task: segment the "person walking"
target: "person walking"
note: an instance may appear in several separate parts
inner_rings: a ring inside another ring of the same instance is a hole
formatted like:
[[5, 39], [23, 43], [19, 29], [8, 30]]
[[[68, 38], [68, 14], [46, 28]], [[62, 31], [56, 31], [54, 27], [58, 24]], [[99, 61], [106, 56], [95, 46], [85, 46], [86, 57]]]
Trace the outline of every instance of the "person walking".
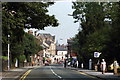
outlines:
[[103, 75], [105, 73], [106, 67], [106, 63], [104, 59], [102, 59], [101, 65], [100, 65], [102, 73]]
[[64, 68], [66, 68], [66, 65], [67, 63], [65, 58], [64, 64]]

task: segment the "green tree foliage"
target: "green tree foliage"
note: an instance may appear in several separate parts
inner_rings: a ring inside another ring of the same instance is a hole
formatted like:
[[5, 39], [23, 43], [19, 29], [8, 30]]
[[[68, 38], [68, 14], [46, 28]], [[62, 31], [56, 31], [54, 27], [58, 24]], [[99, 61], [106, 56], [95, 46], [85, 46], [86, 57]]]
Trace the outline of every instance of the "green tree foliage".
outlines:
[[[57, 18], [56, 20], [54, 15], [49, 16], [47, 8], [55, 3], [49, 2], [38, 2], [40, 3], [34, 2], [3, 2], [2, 5], [2, 52], [4, 56], [7, 56], [7, 44], [10, 43], [10, 53], [12, 60], [17, 57], [17, 58], [21, 55], [25, 55], [29, 62], [29, 56], [36, 53], [43, 48], [38, 44], [36, 40], [33, 36], [26, 33], [24, 31], [25, 28], [30, 29], [28, 28], [44, 29], [44, 27], [52, 26], [54, 27], [59, 26]], [[8, 34], [10, 35], [9, 42], [8, 41]]]
[[[86, 41], [90, 39], [88, 37], [95, 32], [100, 29], [104, 27], [105, 25], [104, 19], [105, 15], [105, 12], [103, 10], [103, 4], [101, 3], [94, 2], [92, 3], [88, 2], [90, 3], [75, 2], [73, 2], [73, 4], [72, 8], [76, 10], [73, 12], [73, 18], [77, 19], [76, 20], [75, 22], [78, 22], [80, 19], [81, 25], [82, 30], [78, 33], [79, 38], [78, 36], [79, 50], [80, 48], [79, 53], [79, 55], [83, 57], [82, 58], [84, 62], [88, 61], [88, 60], [90, 56], [91, 55], [87, 53], [89, 53], [88, 50], [88, 44], [91, 43], [93, 42], [90, 42]], [[93, 45], [92, 43], [91, 45]]]
[[[12, 21], [12, 24], [16, 25], [20, 27], [30, 28], [43, 29], [45, 28], [43, 27], [52, 26], [58, 26], [57, 19], [55, 19], [54, 15], [51, 16], [46, 13], [48, 12], [47, 7], [48, 7], [54, 3], [46, 3], [38, 2], [40, 3], [34, 2], [29, 3], [27, 2], [11, 2], [7, 3], [4, 3], [2, 4], [3, 8], [3, 10], [7, 16], [4, 17], [10, 18], [11, 21]], [[27, 24], [31, 25], [32, 26], [24, 25]], [[10, 21], [7, 22], [10, 23], [11, 23]]]
[[20, 57], [24, 56], [25, 56], [25, 57], [29, 63], [30, 59], [30, 56], [35, 54], [41, 50], [42, 50], [42, 48], [38, 42], [37, 42], [35, 37], [33, 35], [26, 33], [25, 34], [23, 38], [23, 41], [18, 43], [11, 43], [10, 46], [10, 50], [12, 61], [13, 63], [14, 61], [14, 59], [18, 58], [19, 60], [23, 59], [19, 57], [22, 56]]
[[[73, 52], [77, 53], [79, 50], [79, 49], [78, 45], [79, 47], [78, 38], [73, 38], [73, 41], [71, 47], [72, 45], [72, 48]], [[78, 36], [77, 34], [76, 37]]]
[[[119, 28], [120, 22], [120, 18], [119, 20], [120, 14], [120, 2], [116, 3], [109, 3], [87, 2], [88, 3], [82, 2], [73, 2], [73, 6], [72, 7], [74, 10], [73, 15], [72, 15], [74, 19], [76, 19], [75, 23], [76, 22], [80, 21], [82, 30], [78, 32], [78, 37], [74, 37], [79, 41], [76, 42], [75, 40], [75, 43], [79, 44], [79, 50], [76, 51], [79, 51], [79, 56], [82, 62], [89, 62], [87, 61], [91, 58], [94, 59], [93, 56], [93, 54], [95, 51], [102, 52], [100, 58], [105, 58], [107, 62], [111, 63], [115, 59], [117, 59], [119, 61], [120, 57], [119, 53], [120, 45], [119, 47], [120, 41], [120, 37], [119, 39], [120, 31], [119, 33], [120, 27]], [[109, 60], [110, 59], [112, 60]]]
[[73, 2], [73, 7], [72, 8], [76, 10], [73, 12], [73, 17], [78, 20], [74, 21], [77, 22], [80, 20], [81, 22], [81, 27], [85, 35], [90, 34], [104, 26], [104, 20], [105, 14], [103, 10], [103, 4], [100, 4], [96, 2], [88, 3], [77, 2]]
[[38, 2], [40, 3], [32, 2], [31, 3], [25, 2], [5, 2], [3, 3], [2, 4], [2, 30], [3, 32], [2, 37], [3, 35], [2, 40], [3, 40], [2, 43], [6, 43], [7, 45], [7, 35], [10, 34], [11, 36], [11, 40], [12, 38], [15, 42], [18, 41], [18, 42], [22, 40], [24, 33], [24, 28], [29, 28], [44, 29], [44, 27], [53, 26], [58, 26], [58, 22], [54, 15], [51, 16], [46, 13], [48, 12], [47, 7], [48, 7], [54, 3], [46, 3]]
[[120, 36], [119, 38], [120, 32], [120, 17], [119, 19], [120, 15], [120, 2], [116, 2], [118, 3], [111, 3], [112, 7], [111, 8], [111, 14], [110, 12], [111, 16], [111, 19], [112, 23], [111, 21], [112, 25], [111, 23], [112, 29], [110, 33], [110, 42], [108, 43], [110, 43], [107, 48], [108, 48], [109, 52], [108, 51], [109, 57], [112, 59], [110, 60], [114, 60], [114, 59], [118, 60], [119, 64], [120, 62], [120, 56], [119, 52], [120, 48]]
[[18, 57], [19, 61], [19, 62], [23, 63], [24, 62], [26, 58], [25, 55], [21, 55]]
[[32, 54], [33, 55], [39, 51], [43, 49], [42, 48], [38, 42], [37, 42], [35, 37], [33, 35], [26, 33], [25, 34], [23, 42], [24, 46], [23, 44], [24, 48], [24, 54], [29, 62], [29, 58]]

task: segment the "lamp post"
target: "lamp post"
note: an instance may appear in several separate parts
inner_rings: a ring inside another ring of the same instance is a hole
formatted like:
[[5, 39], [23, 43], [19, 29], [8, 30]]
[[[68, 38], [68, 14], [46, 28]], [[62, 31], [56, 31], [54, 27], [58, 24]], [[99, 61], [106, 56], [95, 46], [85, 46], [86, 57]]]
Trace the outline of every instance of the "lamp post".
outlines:
[[8, 35], [8, 72], [10, 69], [10, 46], [9, 41], [10, 35]]

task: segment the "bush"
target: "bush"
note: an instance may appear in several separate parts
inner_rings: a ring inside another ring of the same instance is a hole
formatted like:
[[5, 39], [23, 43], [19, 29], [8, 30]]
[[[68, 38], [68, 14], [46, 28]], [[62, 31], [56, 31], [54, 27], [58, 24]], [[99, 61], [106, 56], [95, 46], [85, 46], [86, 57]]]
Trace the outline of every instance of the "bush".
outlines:
[[20, 63], [24, 62], [26, 58], [25, 55], [20, 55], [19, 57], [19, 61]]
[[8, 56], [0, 56], [0, 58], [4, 60], [8, 60]]

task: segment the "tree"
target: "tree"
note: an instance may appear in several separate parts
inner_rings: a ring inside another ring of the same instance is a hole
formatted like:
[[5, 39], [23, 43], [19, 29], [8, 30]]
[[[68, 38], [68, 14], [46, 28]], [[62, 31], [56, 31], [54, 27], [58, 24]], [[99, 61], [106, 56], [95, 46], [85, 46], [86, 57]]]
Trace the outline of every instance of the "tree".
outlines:
[[[48, 12], [47, 8], [51, 5], [53, 5], [53, 3], [51, 2], [38, 2], [40, 3], [33, 2], [27, 3], [29, 2], [3, 2], [2, 5], [2, 50], [3, 48], [2, 52], [4, 56], [7, 56], [7, 51], [8, 37], [7, 37], [9, 33], [10, 37], [9, 41], [10, 45], [10, 52], [12, 59], [12, 61], [17, 57], [21, 55], [29, 55], [25, 57], [29, 58], [28, 56], [29, 56], [36, 53], [43, 48], [38, 44], [36, 42], [34, 37], [25, 33], [24, 30], [25, 28], [30, 29], [28, 28], [44, 29], [44, 27], [52, 26], [55, 27], [59, 25], [58, 21], [53, 14], [51, 17], [47, 12]], [[29, 59], [28, 61], [30, 61]]]
[[92, 3], [94, 2], [88, 3], [83, 3], [75, 2], [72, 7], [76, 10], [73, 13], [73, 18], [74, 18], [77, 20], [74, 22], [78, 22], [80, 19], [81, 25], [82, 30], [80, 32], [79, 30], [78, 36], [80, 37], [75, 37], [78, 39], [79, 47], [79, 58], [81, 55], [81, 59], [83, 62], [87, 62], [89, 58], [93, 58], [93, 54], [95, 51], [102, 52], [100, 58], [105, 58], [109, 65], [110, 64], [112, 63], [114, 59], [117, 59], [119, 61], [120, 57], [119, 53], [120, 45], [119, 47], [120, 40], [118, 36], [120, 35], [119, 29], [120, 31], [120, 29], [118, 25], [120, 25], [120, 20], [119, 18], [120, 14], [119, 9], [120, 11], [120, 2], [116, 3], [107, 2], [105, 3]]
[[120, 17], [119, 19], [120, 15], [120, 11], [119, 13], [120, 9], [120, 2], [115, 2], [117, 3], [111, 3], [112, 8], [111, 6], [110, 10], [111, 9], [110, 13], [111, 17], [110, 16], [111, 20], [111, 25], [112, 29], [110, 33], [110, 40], [112, 40], [108, 43], [110, 43], [108, 47], [107, 48], [109, 51], [109, 58], [111, 58], [111, 60], [109, 61], [113, 62], [113, 60], [117, 60], [120, 64], [120, 56], [119, 52], [120, 48], [120, 36], [119, 38], [120, 32], [120, 25], [119, 27], [120, 23], [119, 24], [120, 20]]
[[[30, 58], [30, 55], [34, 55], [35, 54], [41, 50], [43, 49], [40, 45], [40, 43], [39, 45], [37, 41], [36, 43], [36, 39], [33, 35], [26, 33], [25, 34], [23, 42], [24, 46], [23, 44], [24, 48], [24, 54], [27, 58], [27, 60], [29, 56]], [[28, 59], [28, 61], [29, 61], [29, 60]]]
[[58, 26], [58, 20], [54, 18], [56, 17], [53, 15], [51, 16], [46, 13], [48, 12], [47, 7], [48, 7], [54, 3], [50, 2], [46, 3], [38, 2], [40, 3], [32, 2], [31, 3], [25, 2], [3, 2], [2, 5], [2, 13], [3, 11], [2, 18], [2, 25], [3, 29], [2, 27], [3, 35], [2, 33], [3, 39], [2, 37], [3, 42], [2, 40], [3, 43], [7, 43], [7, 35], [9, 34], [14, 37], [15, 35], [17, 41], [21, 41], [24, 34], [24, 28], [28, 28], [29, 30], [29, 28], [44, 29], [44, 27], [52, 26], [55, 27], [53, 26]]
[[88, 35], [94, 32], [104, 26], [105, 22], [104, 24], [105, 13], [103, 8], [103, 4], [102, 3], [94, 2], [90, 3], [92, 2], [85, 3], [79, 2], [73, 2], [73, 4], [72, 8], [76, 10], [73, 12], [73, 18], [77, 19], [76, 20], [75, 22], [78, 22], [80, 19], [81, 22], [81, 26], [82, 30], [86, 36], [87, 35]]
[[86, 62], [88, 58], [87, 59], [87, 55], [90, 55], [86, 53], [88, 50], [86, 52], [85, 49], [84, 49], [87, 42], [87, 36], [88, 36], [93, 33], [105, 26], [104, 17], [105, 19], [105, 14], [104, 10], [103, 5], [102, 3], [95, 2], [89, 3], [91, 2], [86, 3], [78, 2], [73, 2], [73, 4], [72, 8], [75, 9], [72, 15], [74, 16], [72, 17], [76, 19], [75, 23], [76, 21], [77, 23], [80, 19], [81, 25], [80, 23], [82, 30], [77, 34], [81, 37], [77, 38], [79, 39], [79, 42], [77, 42], [81, 45], [79, 46], [81, 50], [79, 51], [81, 52], [79, 52], [84, 59]]
[[[12, 19], [10, 20], [13, 20], [12, 24], [23, 27], [28, 28], [44, 29], [44, 27], [51, 26], [58, 26], [57, 19], [55, 19], [54, 15], [51, 16], [46, 13], [48, 12], [47, 7], [48, 7], [53, 4], [52, 2], [46, 3], [38, 2], [40, 3], [34, 2], [29, 3], [27, 2], [11, 2], [7, 3], [3, 3], [2, 5], [3, 7], [3, 11], [5, 11], [4, 15], [6, 13], [10, 14], [7, 16]], [[26, 25], [24, 24], [30, 24], [30, 26]], [[12, 23], [10, 22], [9, 22], [7, 23]], [[15, 23], [17, 24], [14, 24]]]
[[2, 51], [6, 51], [6, 44], [8, 43], [7, 36], [9, 33], [11, 36], [11, 38], [10, 38], [12, 42], [18, 42], [22, 41], [24, 34], [24, 30], [25, 28], [29, 28], [44, 29], [44, 27], [53, 26], [58, 26], [58, 22], [54, 15], [51, 16], [46, 13], [48, 12], [47, 7], [48, 7], [54, 3], [50, 2], [46, 3], [38, 2], [40, 3], [32, 2], [31, 3], [25, 2], [3, 2], [2, 5], [2, 13], [3, 11], [2, 18], [2, 34], [3, 38], [2, 36], [3, 49], [5, 49]]

